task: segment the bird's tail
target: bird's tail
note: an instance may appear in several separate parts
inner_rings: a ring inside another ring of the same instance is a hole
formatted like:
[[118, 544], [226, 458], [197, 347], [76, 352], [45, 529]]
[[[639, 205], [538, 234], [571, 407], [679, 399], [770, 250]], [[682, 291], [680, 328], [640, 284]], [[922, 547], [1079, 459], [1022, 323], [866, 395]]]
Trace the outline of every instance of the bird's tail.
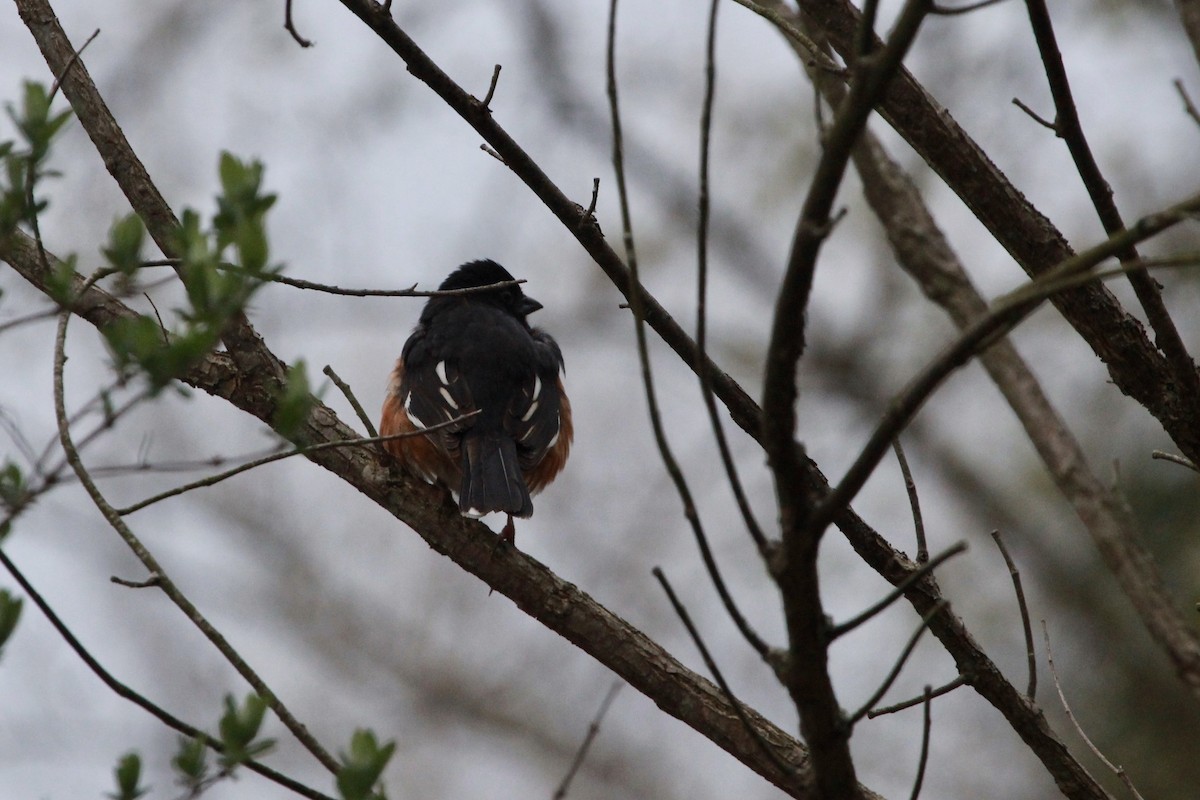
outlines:
[[460, 510], [464, 515], [477, 517], [496, 510], [524, 518], [532, 515], [533, 507], [529, 492], [521, 473], [515, 441], [510, 437], [467, 436], [463, 443], [464, 468], [459, 500]]

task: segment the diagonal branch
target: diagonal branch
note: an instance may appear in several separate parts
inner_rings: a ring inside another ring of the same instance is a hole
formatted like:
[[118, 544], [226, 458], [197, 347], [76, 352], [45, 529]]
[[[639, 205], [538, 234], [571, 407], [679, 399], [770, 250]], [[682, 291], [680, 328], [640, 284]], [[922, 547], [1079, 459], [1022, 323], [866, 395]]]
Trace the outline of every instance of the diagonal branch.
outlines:
[[[994, 237], [1031, 276], [1036, 276], [1073, 255], [1065, 238], [1011, 183], [953, 117], [907, 71], [901, 70], [878, 107], [879, 114], [901, 135], [961, 199]], [[1188, 458], [1200, 461], [1200, 424], [1193, 401], [1179, 391], [1164, 358], [1147, 337], [1140, 322], [1123, 310], [1105, 286], [1082, 286], [1053, 298], [1053, 303], [1105, 365], [1116, 387], [1149, 410]], [[819, 26], [837, 51], [845, 57], [851, 51], [859, 14], [848, 0], [799, 0], [799, 7]], [[771, 4], [782, 8], [795, 20], [796, 14], [779, 0]]]
[[[1051, 92], [1056, 111], [1054, 130], [1065, 142], [1106, 232], [1111, 236], [1126, 227], [1115, 202], [1111, 187], [1105, 179], [1087, 141], [1077, 110], [1045, 0], [1026, 0], [1026, 5]], [[1163, 301], [1159, 286], [1145, 269], [1130, 269], [1128, 278], [1156, 336], [1156, 342], [1180, 386], [1181, 391], [1195, 403], [1200, 401], [1200, 376]], [[1135, 265], [1139, 260], [1137, 249], [1132, 246], [1117, 254], [1123, 266]]]
[[[175, 237], [179, 222], [134, 151], [91, 78], [82, 59], [78, 57], [48, 0], [14, 0], [21, 18], [33, 37], [51, 71], [60, 78], [62, 90], [115, 181], [161, 251], [170, 258], [176, 256]], [[238, 312], [221, 336], [228, 350], [236, 354], [244, 368], [265, 370], [280, 382], [286, 373], [286, 367], [269, 352], [243, 313]]]

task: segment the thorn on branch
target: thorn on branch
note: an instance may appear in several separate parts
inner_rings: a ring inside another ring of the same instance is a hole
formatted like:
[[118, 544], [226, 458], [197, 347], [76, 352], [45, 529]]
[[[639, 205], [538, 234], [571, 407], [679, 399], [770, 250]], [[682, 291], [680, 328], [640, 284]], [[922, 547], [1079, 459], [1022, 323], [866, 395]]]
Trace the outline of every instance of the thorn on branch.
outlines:
[[1061, 138], [1062, 134], [1057, 123], [1058, 122], [1050, 122], [1040, 116], [1018, 98], [1014, 97], [1011, 102], [1028, 115], [1032, 119], [1039, 124], [1055, 133], [1057, 137]]
[[501, 64], [495, 64], [493, 72], [487, 93], [481, 103], [481, 107], [490, 113], [491, 109], [489, 107], [497, 86], [501, 68]]
[[303, 48], [308, 48], [314, 45], [314, 41], [304, 38], [298, 31], [294, 25], [292, 11], [292, 0], [285, 0], [285, 28], [296, 42]]
[[600, 184], [600, 178], [597, 177], [593, 179], [593, 186], [591, 198], [589, 205], [586, 210], [586, 216], [594, 220], [595, 218], [595, 213], [598, 201], [598, 195]]
[[110, 576], [110, 581], [115, 584], [130, 588], [138, 589], [145, 588], [156, 588], [162, 586], [162, 575], [156, 572], [152, 572], [148, 578], [142, 581], [134, 581], [121, 578], [117, 576]]
[[481, 150], [507, 166], [507, 163], [501, 155], [489, 145], [484, 143], [479, 146]]
[[1163, 460], [1183, 466], [1194, 471], [1200, 472], [1200, 468], [1193, 462], [1189, 459], [1183, 456], [1159, 450], [1154, 450], [1151, 454], [1152, 459], [1159, 460]]

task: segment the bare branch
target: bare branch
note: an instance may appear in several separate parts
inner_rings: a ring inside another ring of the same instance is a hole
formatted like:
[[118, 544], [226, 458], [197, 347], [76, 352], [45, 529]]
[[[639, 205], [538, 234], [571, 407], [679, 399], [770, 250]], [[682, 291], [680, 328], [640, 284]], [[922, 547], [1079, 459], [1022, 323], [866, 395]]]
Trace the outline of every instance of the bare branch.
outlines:
[[157, 494], [124, 508], [114, 510], [120, 516], [126, 516], [166, 499], [177, 496], [196, 489], [210, 487], [227, 479], [264, 465], [287, 458], [299, 455], [309, 456], [311, 451], [339, 447], [364, 446], [399, 439], [419, 437], [442, 428], [453, 426], [480, 413], [478, 409], [468, 414], [417, 430], [383, 436], [375, 436], [329, 442], [278, 452], [247, 462], [225, 471]]
[[[0, 562], [68, 646], [101, 681], [118, 696], [133, 703], [149, 713], [170, 728], [192, 739], [201, 738], [208, 747], [219, 753], [225, 752], [220, 742], [199, 729], [179, 719], [114, 677], [90, 652], [71, 631], [48, 603], [4, 552], [0, 548]], [[252, 759], [241, 762], [250, 770], [299, 795], [314, 800], [334, 800], [329, 797]]]
[[326, 365], [323, 369], [323, 373], [331, 380], [351, 405], [357, 416], [362, 423], [369, 437], [377, 437], [378, 433], [370, 417], [360, 403], [348, 384], [339, 377], [330, 365]]
[[774, 760], [779, 769], [794, 776], [794, 770], [784, 763], [758, 734], [746, 715], [741, 702], [737, 700], [685, 608], [679, 600], [661, 568], [654, 566], [652, 573], [664, 590], [673, 608], [685, 626], [707, 667], [730, 702], [746, 729], [754, 738], [765, 756]]
[[968, 683], [968, 679], [961, 674], [949, 682], [925, 695], [913, 698], [894, 705], [873, 709], [867, 713], [867, 718], [872, 719], [876, 717], [901, 711], [922, 704], [926, 701], [926, 696], [931, 699], [948, 693]]
[[619, 680], [612, 683], [601, 704], [591, 722], [566, 774], [552, 796], [552, 800], [561, 800], [567, 796], [571, 782], [581, 766], [593, 741], [599, 732], [601, 724], [618, 692], [623, 684]]
[[716, 78], [715, 52], [717, 11], [720, 0], [711, 0], [707, 29], [705, 67], [705, 91], [700, 124], [700, 149], [697, 236], [697, 262], [696, 345], [699, 353], [696, 372], [699, 379], [702, 396], [729, 484], [746, 528], [765, 562], [770, 562], [771, 546], [756, 519], [745, 493], [719, 416], [708, 370], [707, 347], [707, 320], [709, 189], [709, 167], [711, 148], [711, 137]]
[[904, 391], [894, 399], [857, 459], [834, 491], [814, 512], [809, 526], [817, 532], [827, 526], [837, 512], [852, 500], [876, 466], [892, 440], [903, 428], [945, 378], [1007, 333], [1029, 315], [1047, 297], [1045, 281], [1056, 292], [1055, 281], [1083, 274], [1107, 258], [1176, 224], [1200, 210], [1200, 194], [1156, 214], [1142, 218], [1130, 229], [1121, 231], [1103, 242], [1061, 263], [1038, 279], [1004, 296], [994, 303], [991, 310], [965, 328], [957, 340], [910, 382]]
[[340, 765], [317, 741], [240, 655], [179, 589], [154, 557], [103, 496], [83, 465], [70, 433], [64, 398], [65, 341], [68, 322], [73, 314], [65, 310], [60, 317], [56, 338], [53, 374], [55, 415], [58, 422], [59, 438], [68, 462], [96, 507], [152, 575], [157, 575], [159, 588], [212, 643], [276, 714], [297, 740], [327, 769], [336, 774]]
[[[1112, 235], [1124, 229], [1125, 224], [1114, 200], [1113, 190], [1104, 177], [1087, 141], [1077, 110], [1045, 0], [1026, 0], [1028, 13], [1056, 109], [1056, 129], [1065, 142], [1106, 232]], [[1162, 352], [1184, 396], [1190, 398], [1191, 404], [1200, 403], [1200, 375], [1161, 297], [1161, 287], [1142, 269], [1133, 269], [1128, 274], [1128, 278], [1154, 332], [1157, 345]], [[1139, 258], [1136, 248], [1131, 245], [1116, 254], [1123, 264], [1135, 264]]]
[[617, 0], [611, 0], [609, 8], [606, 70], [608, 95], [613, 137], [613, 162], [622, 222], [623, 238], [631, 285], [636, 288], [630, 292], [630, 308], [634, 316], [637, 350], [648, 409], [657, 447], [667, 471], [683, 504], [683, 511], [699, 547], [703, 562], [727, 612], [743, 637], [766, 662], [771, 663], [773, 659], [771, 648], [757, 633], [739, 609], [724, 580], [710, 546], [691, 492], [682, 470], [669, 445], [659, 408], [648, 350], [644, 308], [625, 175], [622, 132], [615, 63]]
[[308, 48], [314, 45], [314, 42], [302, 36], [296, 28], [293, 21], [292, 6], [292, 0], [285, 0], [285, 28], [295, 41], [303, 48]]
[[882, 684], [865, 704], [848, 718], [847, 723], [851, 727], [864, 718], [880, 699], [884, 696], [896, 679], [933, 617], [944, 609], [949, 604], [942, 600], [923, 616], [918, 627], [913, 633]]
[[1151, 454], [1152, 459], [1166, 460], [1185, 467], [1194, 471], [1200, 472], [1200, 468], [1191, 460], [1179, 455], [1165, 452], [1160, 450], [1154, 450]]
[[1037, 677], [1036, 660], [1031, 623], [1025, 596], [1022, 586], [1020, 573], [1003, 542], [998, 530], [993, 530], [991, 535], [1004, 559], [1009, 571], [1018, 603], [1027, 652], [1028, 680], [1026, 695], [1032, 701], [1036, 700]]
[[827, 634], [830, 641], [848, 633], [880, 613], [905, 593], [908, 588], [932, 573], [935, 568], [950, 558], [965, 552], [967, 548], [966, 543], [960, 541], [931, 560], [927, 560], [914, 570], [890, 592], [877, 602], [862, 612], [845, 622], [832, 626]]
[[913, 788], [910, 794], [910, 800], [918, 800], [923, 782], [929, 751], [929, 746], [932, 722], [931, 717], [931, 702], [933, 696], [931, 686], [927, 685], [924, 687], [923, 704], [924, 710], [922, 732], [922, 742], [919, 760], [919, 764]]
[[1121, 780], [1136, 800], [1144, 800], [1134, 785], [1123, 767], [1118, 766], [1109, 761], [1090, 739], [1074, 715], [1065, 697], [1053, 659], [1052, 651], [1046, 622], [1043, 618], [1041, 622], [1048, 663], [1057, 692], [1065, 713], [1080, 736], [1095, 756], [1111, 771]]
[[916, 486], [899, 438], [895, 438], [892, 443], [902, 473], [912, 512], [917, 546], [916, 559], [918, 563], [928, 562], [929, 556], [923, 521]]

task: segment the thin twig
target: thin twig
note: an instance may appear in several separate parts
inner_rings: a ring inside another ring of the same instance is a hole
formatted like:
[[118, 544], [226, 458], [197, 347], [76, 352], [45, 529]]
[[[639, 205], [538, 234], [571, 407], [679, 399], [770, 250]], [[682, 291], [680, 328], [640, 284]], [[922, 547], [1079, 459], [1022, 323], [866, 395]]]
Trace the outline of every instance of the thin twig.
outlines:
[[330, 365], [326, 365], [323, 369], [323, 373], [330, 379], [348, 401], [366, 430], [369, 437], [377, 437], [378, 433], [370, 417], [359, 402], [348, 384], [339, 377]]
[[810, 66], [843, 77], [847, 72], [834, 61], [806, 34], [791, 21], [774, 9], [766, 7], [752, 0], [733, 0], [738, 4], [748, 9], [772, 23], [782, 34], [805, 52]]
[[1200, 472], [1200, 468], [1193, 462], [1184, 456], [1159, 450], [1154, 450], [1151, 454], [1152, 459], [1165, 460], [1185, 467], [1194, 471]]
[[1053, 132], [1058, 136], [1062, 136], [1057, 123], [1048, 121], [1039, 115], [1017, 97], [1013, 97], [1011, 102], [1033, 120], [1042, 126]]
[[[191, 739], [201, 738], [208, 747], [219, 753], [224, 753], [224, 746], [220, 742], [199, 729], [179, 719], [117, 679], [102, 666], [66, 625], [49, 604], [8, 556], [0, 548], [0, 562], [70, 648], [101, 681], [118, 696], [131, 702], [143, 709], [172, 729]], [[328, 796], [253, 760], [241, 762], [250, 770], [302, 796], [316, 800], [333, 800]]]
[[302, 745], [325, 767], [336, 774], [341, 765], [329, 754], [241, 656], [167, 575], [163, 568], [102, 494], [84, 466], [71, 436], [65, 405], [64, 375], [66, 331], [72, 313], [68, 310], [61, 314], [55, 339], [53, 373], [54, 404], [60, 442], [68, 462], [95, 505], [109, 524], [121, 537], [150, 573], [160, 575], [160, 587], [167, 596], [210, 641], [268, 705]]
[[[923, 695], [892, 705], [873, 709], [867, 713], [867, 718], [873, 719], [879, 716], [895, 713], [920, 705], [925, 701]], [[931, 692], [930, 697], [935, 698], [948, 693], [968, 683], [967, 677], [960, 675], [947, 683]]]
[[928, 561], [929, 557], [925, 532], [916, 486], [903, 449], [898, 436], [892, 443], [903, 477], [910, 504], [914, 525], [917, 546], [916, 559], [917, 563], [922, 564]]
[[628, 294], [634, 319], [637, 349], [648, 409], [657, 446], [665, 467], [679, 495], [685, 516], [692, 530], [708, 573], [728, 613], [741, 634], [763, 659], [771, 662], [771, 648], [754, 630], [739, 609], [724, 581], [710, 546], [686, 479], [670, 448], [661, 416], [649, 356], [643, 303], [625, 174], [622, 132], [615, 63], [617, 0], [611, 0], [609, 13], [606, 69], [608, 96], [613, 138], [613, 162], [622, 223], [623, 237], [631, 284]]
[[552, 796], [552, 800], [561, 800], [566, 797], [572, 780], [582, 765], [591, 746], [600, 730], [600, 726], [618, 692], [624, 684], [621, 680], [616, 680], [611, 685], [595, 715], [592, 720], [567, 772]]
[[110, 582], [128, 588], [138, 589], [149, 588], [160, 588], [162, 581], [162, 576], [156, 573], [152, 573], [149, 577], [141, 581], [135, 581], [122, 578], [115, 576], [110, 576]]
[[48, 100], [52, 102], [54, 98], [61, 86], [62, 81], [66, 75], [78, 61], [84, 51], [100, 33], [100, 29], [98, 27], [85, 42], [79, 48], [75, 49], [71, 57], [64, 68], [55, 78], [48, 96]]
[[124, 508], [115, 509], [116, 514], [123, 517], [163, 500], [200, 488], [209, 487], [242, 473], [273, 462], [299, 455], [307, 456], [318, 451], [342, 447], [360, 446], [407, 438], [414, 438], [459, 423], [480, 413], [479, 409], [465, 415], [417, 430], [383, 436], [376, 436], [327, 442], [274, 453], [245, 463], [222, 472], [163, 492]]
[[498, 82], [501, 70], [501, 64], [495, 64], [489, 87], [480, 105], [485, 109], [490, 111], [490, 103], [493, 98]]
[[1176, 89], [1184, 105], [1184, 110], [1193, 121], [1200, 125], [1200, 114], [1189, 95], [1181, 79], [1176, 78], [1173, 82]]
[[1021, 580], [1021, 576], [1002, 539], [998, 530], [992, 530], [991, 535], [1004, 559], [1009, 571], [1018, 603], [1027, 652], [1028, 680], [1026, 695], [1032, 703], [1036, 698], [1037, 679], [1036, 656], [1030, 617]]
[[910, 800], [918, 800], [923, 783], [928, 757], [932, 722], [931, 715], [931, 709], [932, 693], [931, 686], [927, 684], [924, 688], [923, 699], [923, 709], [924, 707], [922, 734], [922, 742], [919, 759], [919, 764], [913, 788], [910, 794]]
[[594, 219], [598, 200], [598, 196], [600, 184], [600, 177], [593, 178], [593, 186], [591, 198], [588, 206], [586, 210], [586, 216]]
[[966, 551], [967, 547], [965, 542], [960, 541], [932, 559], [927, 561], [911, 572], [886, 595], [880, 600], [846, 622], [831, 626], [828, 632], [828, 640], [831, 641], [852, 631], [881, 612], [897, 599], [903, 596], [908, 589], [950, 558]]
[[978, 0], [974, 2], [965, 5], [956, 7], [940, 5], [935, 3], [931, 9], [930, 13], [934, 15], [945, 16], [951, 16], [964, 14], [979, 10], [999, 3], [1005, 0]]
[[1042, 618], [1041, 622], [1048, 663], [1057, 692], [1065, 713], [1077, 732], [1095, 756], [1111, 771], [1121, 780], [1136, 800], [1144, 800], [1132, 782], [1123, 767], [1118, 766], [1109, 761], [1090, 739], [1074, 715], [1065, 697], [1054, 662], [1046, 621]]
[[292, 0], [285, 0], [285, 28], [302, 48], [308, 48], [313, 46], [314, 42], [302, 36], [296, 28], [293, 21], [292, 8]]
[[697, 236], [697, 262], [696, 343], [699, 353], [696, 370], [704, 403], [726, 475], [744, 524], [764, 561], [769, 561], [771, 549], [766, 537], [755, 517], [745, 493], [718, 411], [707, 363], [707, 310], [709, 214], [710, 210], [709, 179], [712, 121], [715, 98], [716, 68], [715, 60], [717, 11], [720, 0], [711, 0], [707, 32], [705, 64], [705, 90], [700, 123], [700, 145]]
[[741, 702], [736, 698], [690, 617], [686, 609], [676, 595], [671, 585], [662, 570], [657, 566], [652, 569], [652, 573], [664, 590], [673, 608], [687, 630], [713, 677], [731, 705], [746, 731], [750, 734], [765, 756], [785, 775], [795, 776], [795, 769], [784, 761], [774, 749], [769, 746], [749, 720]]
[[59, 313], [59, 309], [55, 307], [21, 316], [6, 321], [0, 324], [0, 334], [21, 326], [31, 323], [54, 318]]
[[846, 724], [851, 727], [864, 718], [889, 689], [897, 677], [913, 651], [923, 633], [928, 627], [931, 619], [950, 605], [946, 600], [939, 600], [922, 618], [919, 625], [912, 635], [884, 681], [868, 701], [846, 720]]
[[[287, 276], [276, 273], [257, 273], [252, 276], [258, 280], [290, 286], [296, 288], [343, 296], [360, 297], [409, 297], [426, 298], [462, 296], [501, 289], [526, 283], [528, 279], [516, 279], [498, 282], [482, 286], [445, 290], [416, 290], [417, 283], [406, 289], [391, 290], [379, 289], [349, 289]], [[166, 258], [141, 262], [141, 267], [170, 266], [177, 267], [182, 263], [180, 259]], [[233, 272], [246, 273], [243, 267], [228, 263], [218, 263], [216, 268]], [[114, 270], [106, 270], [104, 276], [111, 274]]]

